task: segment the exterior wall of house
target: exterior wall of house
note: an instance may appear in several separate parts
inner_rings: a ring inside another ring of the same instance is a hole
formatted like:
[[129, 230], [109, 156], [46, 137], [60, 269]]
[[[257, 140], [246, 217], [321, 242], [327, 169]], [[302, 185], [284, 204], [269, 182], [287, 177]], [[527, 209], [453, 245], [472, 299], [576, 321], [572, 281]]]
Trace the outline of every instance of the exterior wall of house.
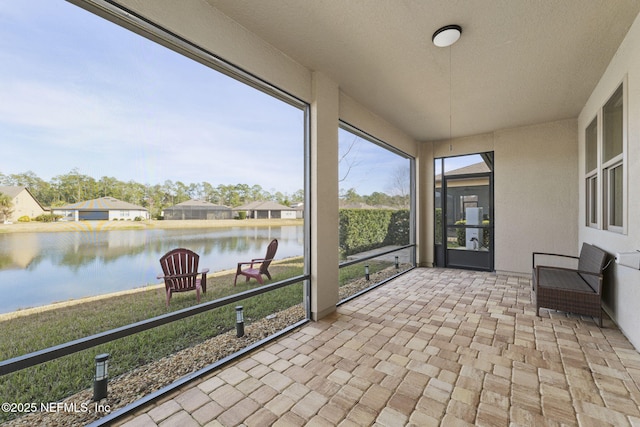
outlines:
[[108, 220], [133, 220], [138, 217], [145, 219], [149, 219], [149, 215], [148, 211], [144, 210], [126, 210], [128, 209], [121, 210], [112, 210], [108, 211]]
[[281, 218], [284, 219], [296, 219], [296, 211], [290, 210], [292, 211], [283, 211], [285, 210], [281, 211]]
[[578, 190], [576, 184], [577, 173], [576, 120], [571, 119], [561, 121], [496, 131], [491, 133], [433, 143], [432, 157], [425, 156], [423, 163], [436, 158], [493, 151], [495, 162], [494, 179], [495, 271], [527, 275], [531, 274], [531, 253], [535, 251], [576, 254], [576, 244], [578, 237], [578, 227], [574, 220], [578, 211]]
[[574, 220], [578, 211], [578, 189], [576, 185], [577, 169], [577, 123], [574, 119], [512, 129], [503, 130], [495, 132], [495, 203], [496, 219], [495, 246], [495, 270], [531, 274], [531, 255], [533, 251], [567, 254], [575, 254], [578, 228]]
[[45, 212], [39, 204], [25, 188], [13, 200], [13, 211], [8, 220], [12, 222], [17, 222], [18, 218], [23, 216], [27, 216], [31, 219], [37, 217]]
[[[588, 242], [597, 245], [614, 256], [618, 252], [623, 252], [640, 250], [640, 193], [637, 188], [640, 181], [640, 84], [640, 14], [635, 21], [584, 107], [578, 119], [579, 148], [578, 175], [577, 179], [580, 197], [579, 214], [576, 220], [579, 225], [579, 243]], [[619, 233], [586, 226], [585, 165], [585, 129], [626, 76], [627, 80], [625, 86], [627, 101], [627, 133], [625, 167], [627, 171], [626, 233]], [[605, 284], [604, 299], [605, 310], [618, 325], [636, 348], [640, 348], [640, 309], [640, 271], [614, 264], [608, 270]]]

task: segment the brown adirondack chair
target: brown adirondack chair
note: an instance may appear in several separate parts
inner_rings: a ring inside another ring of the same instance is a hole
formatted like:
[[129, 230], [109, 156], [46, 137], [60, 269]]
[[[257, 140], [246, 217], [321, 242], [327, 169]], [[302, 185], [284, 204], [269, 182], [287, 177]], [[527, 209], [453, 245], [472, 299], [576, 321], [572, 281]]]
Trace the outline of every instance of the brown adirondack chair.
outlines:
[[[164, 274], [156, 276], [159, 279], [164, 279], [166, 291], [166, 304], [168, 308], [173, 293], [195, 290], [198, 304], [200, 301], [200, 292], [206, 293], [206, 275], [209, 271], [208, 267], [198, 272], [199, 255], [189, 249], [179, 248], [170, 251], [160, 258], [160, 263]], [[201, 278], [197, 277], [201, 274]]]
[[[234, 280], [234, 286], [236, 286], [237, 279], [240, 274], [246, 277], [246, 281], [248, 281], [252, 278], [254, 278], [261, 284], [265, 284], [261, 275], [265, 275], [271, 280], [271, 276], [268, 270], [270, 263], [274, 259], [278, 245], [278, 241], [274, 238], [268, 246], [265, 258], [252, 259], [250, 262], [238, 262], [236, 274]], [[244, 265], [249, 265], [249, 268], [243, 269]]]

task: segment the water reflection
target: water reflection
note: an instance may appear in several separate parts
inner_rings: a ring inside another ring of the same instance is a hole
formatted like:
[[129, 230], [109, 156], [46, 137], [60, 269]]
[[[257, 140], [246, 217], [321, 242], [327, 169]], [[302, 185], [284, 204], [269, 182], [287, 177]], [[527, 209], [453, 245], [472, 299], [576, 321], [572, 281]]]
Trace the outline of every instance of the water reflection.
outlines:
[[200, 267], [209, 267], [212, 272], [234, 268], [237, 262], [264, 256], [264, 252], [269, 241], [276, 237], [279, 241], [277, 259], [303, 255], [304, 248], [303, 226], [284, 226], [280, 227], [234, 227], [210, 229], [97, 230], [73, 232], [35, 233], [12, 233], [0, 235], [0, 291], [4, 297], [0, 300], [0, 313], [76, 298], [135, 288], [160, 282], [155, 278], [160, 271], [159, 258], [168, 251], [177, 247], [186, 247], [200, 254]]

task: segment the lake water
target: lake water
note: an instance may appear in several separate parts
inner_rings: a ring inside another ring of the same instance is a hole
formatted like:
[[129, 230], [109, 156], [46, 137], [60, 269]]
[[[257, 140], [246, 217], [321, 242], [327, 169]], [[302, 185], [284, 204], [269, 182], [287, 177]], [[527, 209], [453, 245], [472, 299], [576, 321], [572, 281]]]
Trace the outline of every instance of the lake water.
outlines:
[[264, 257], [267, 244], [275, 237], [279, 242], [276, 260], [304, 254], [304, 235], [302, 226], [267, 227], [235, 227], [208, 229], [168, 229], [35, 233], [18, 233], [0, 234], [0, 313], [7, 313], [21, 308], [34, 307], [67, 300], [110, 293], [162, 282], [156, 278], [161, 272], [159, 258], [169, 250], [179, 247], [189, 248], [200, 255], [200, 268], [209, 268], [211, 272], [235, 268], [238, 262]]

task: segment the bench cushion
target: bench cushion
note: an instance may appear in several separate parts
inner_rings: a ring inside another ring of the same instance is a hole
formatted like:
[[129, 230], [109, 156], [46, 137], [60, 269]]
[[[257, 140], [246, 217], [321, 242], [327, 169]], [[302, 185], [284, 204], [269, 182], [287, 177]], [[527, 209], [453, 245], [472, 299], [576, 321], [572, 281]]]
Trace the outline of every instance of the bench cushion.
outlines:
[[538, 281], [540, 287], [559, 289], [563, 289], [575, 291], [588, 292], [593, 293], [594, 291], [581, 276], [574, 271], [561, 269], [541, 267], [538, 271], [539, 276]]

